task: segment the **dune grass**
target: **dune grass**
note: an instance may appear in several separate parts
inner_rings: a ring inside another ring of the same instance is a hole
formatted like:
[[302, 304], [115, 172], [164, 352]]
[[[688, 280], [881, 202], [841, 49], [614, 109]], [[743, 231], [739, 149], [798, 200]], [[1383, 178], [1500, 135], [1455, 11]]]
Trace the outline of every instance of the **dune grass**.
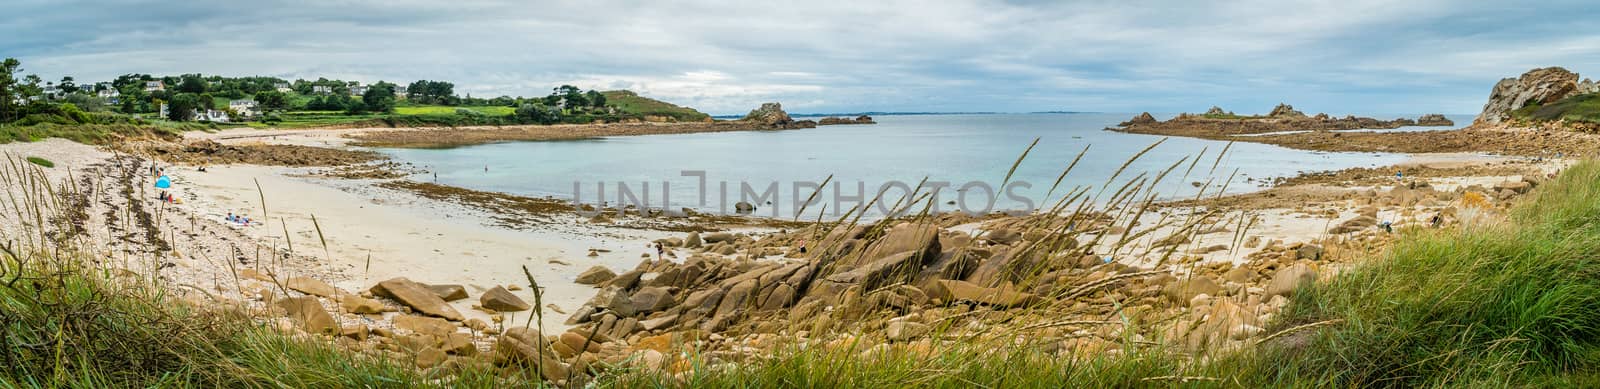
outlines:
[[1591, 161], [1576, 165], [1526, 199], [1504, 222], [1455, 230], [1407, 232], [1387, 256], [1371, 260], [1327, 283], [1308, 289], [1294, 299], [1283, 321], [1286, 326], [1339, 318], [1343, 323], [1302, 339], [1262, 350], [1265, 372], [1338, 386], [1510, 386], [1531, 383], [1600, 383], [1595, 369], [1600, 366], [1600, 255], [1600, 164]]
[[34, 156], [30, 156], [25, 158], [29, 162], [36, 165], [47, 168], [52, 168], [55, 166], [54, 162], [44, 158]]

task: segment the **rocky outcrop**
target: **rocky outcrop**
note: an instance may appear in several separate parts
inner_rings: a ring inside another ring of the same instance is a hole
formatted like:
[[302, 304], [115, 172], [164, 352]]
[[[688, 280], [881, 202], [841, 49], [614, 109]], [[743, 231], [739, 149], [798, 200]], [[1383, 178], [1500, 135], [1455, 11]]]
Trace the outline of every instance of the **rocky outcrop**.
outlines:
[[1302, 112], [1294, 109], [1292, 106], [1285, 103], [1279, 103], [1268, 115], [1269, 117], [1276, 118], [1303, 118], [1307, 116]]
[[1510, 117], [1511, 112], [1532, 104], [1549, 104], [1580, 93], [1593, 93], [1582, 91], [1596, 89], [1595, 83], [1586, 81], [1580, 90], [1579, 75], [1560, 67], [1548, 67], [1529, 71], [1519, 77], [1503, 79], [1495, 85], [1483, 110], [1474, 121], [1477, 124], [1498, 124]]
[[1426, 114], [1419, 117], [1416, 121], [1416, 125], [1421, 126], [1453, 126], [1454, 122], [1441, 114]]
[[816, 122], [808, 120], [795, 120], [788, 115], [782, 108], [781, 104], [776, 102], [765, 103], [745, 116], [741, 121], [758, 123], [757, 124], [775, 129], [812, 128], [816, 126]]
[[1287, 104], [1279, 104], [1266, 115], [1239, 116], [1215, 106], [1204, 114], [1183, 113], [1168, 121], [1159, 121], [1147, 113], [1143, 113], [1108, 130], [1133, 133], [1234, 140], [1256, 141], [1261, 138], [1231, 138], [1240, 135], [1266, 134], [1277, 132], [1336, 131], [1366, 129], [1390, 129], [1412, 125], [1433, 126], [1449, 126], [1455, 124], [1448, 119], [1438, 114], [1425, 115], [1416, 120], [1405, 118], [1385, 120], [1349, 115], [1338, 119], [1324, 113], [1309, 116]]
[[1129, 127], [1135, 125], [1158, 123], [1160, 122], [1152, 116], [1149, 112], [1144, 112], [1126, 121], [1119, 124], [1120, 127]]
[[817, 123], [817, 125], [843, 125], [866, 124], [875, 124], [875, 121], [869, 115], [861, 115], [854, 118], [828, 117], [820, 119]]

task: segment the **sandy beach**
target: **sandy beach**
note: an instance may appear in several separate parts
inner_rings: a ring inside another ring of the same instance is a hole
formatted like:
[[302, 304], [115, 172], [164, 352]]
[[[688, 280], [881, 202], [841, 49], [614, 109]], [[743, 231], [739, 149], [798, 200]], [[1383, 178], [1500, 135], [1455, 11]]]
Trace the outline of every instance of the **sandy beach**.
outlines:
[[[559, 215], [556, 222], [514, 228], [495, 222], [495, 216], [481, 209], [375, 185], [381, 180], [345, 179], [314, 174], [319, 168], [266, 166], [239, 164], [208, 166], [203, 173], [195, 166], [162, 164], [181, 203], [168, 205], [157, 201], [150, 175], [135, 175], [128, 184], [143, 190], [144, 207], [157, 210], [161, 223], [184, 230], [184, 236], [173, 236], [174, 265], [160, 271], [181, 283], [203, 286], [237, 299], [250, 300], [252, 288], [224, 287], [238, 268], [266, 269], [281, 278], [309, 275], [347, 291], [362, 292], [381, 280], [402, 277], [429, 284], [460, 284], [474, 297], [496, 286], [528, 285], [521, 268], [527, 267], [544, 291], [546, 329], [565, 328], [566, 313], [580, 307], [595, 294], [596, 288], [574, 282], [577, 275], [597, 265], [618, 273], [636, 268], [644, 257], [655, 255], [650, 242], [683, 234], [594, 223], [574, 215]], [[1340, 186], [1318, 182], [1217, 199], [1218, 203], [1169, 205], [1140, 217], [1139, 226], [1161, 226], [1104, 255], [1131, 266], [1153, 266], [1167, 251], [1190, 257], [1193, 264], [1220, 263], [1242, 264], [1273, 244], [1284, 245], [1328, 239], [1330, 228], [1354, 217], [1373, 202], [1355, 195], [1364, 192], [1390, 192], [1399, 181]], [[13, 155], [41, 156], [58, 162], [58, 169], [48, 169], [54, 179], [65, 179], [67, 171], [97, 171], [104, 181], [114, 178], [116, 171], [105, 166], [126, 166], [133, 161], [101, 149], [60, 140], [2, 145], [0, 150]], [[235, 145], [278, 144], [349, 149], [348, 130], [263, 131], [232, 130], [193, 137]], [[1198, 215], [1205, 207], [1254, 196], [1274, 196], [1281, 191], [1309, 197], [1315, 201], [1264, 202], [1232, 207], [1212, 216], [1206, 228], [1178, 247], [1160, 245], [1157, 241], [1180, 232], [1180, 220]], [[1534, 163], [1520, 158], [1460, 153], [1415, 155], [1404, 166], [1450, 168], [1519, 163], [1534, 171], [1549, 172], [1561, 166], [1555, 162]], [[1434, 203], [1380, 207], [1373, 216], [1400, 226], [1423, 223], [1447, 204]], [[1522, 180], [1520, 174], [1459, 177], [1426, 177], [1426, 181], [1442, 192], [1469, 185], [1492, 187], [1497, 183]], [[495, 320], [492, 314], [472, 308], [478, 299], [464, 299], [450, 303], [470, 319]], [[249, 227], [224, 220], [229, 213], [255, 219]], [[982, 235], [982, 223], [970, 223], [954, 229]], [[1237, 226], [1248, 221], [1248, 234], [1235, 233]], [[516, 313], [505, 318], [522, 321], [528, 313]], [[101, 206], [122, 206], [109, 196]], [[103, 239], [114, 242], [116, 232], [107, 230]], [[1114, 232], [1101, 239], [1113, 241], [1123, 238]], [[229, 256], [239, 262], [228, 266]]]

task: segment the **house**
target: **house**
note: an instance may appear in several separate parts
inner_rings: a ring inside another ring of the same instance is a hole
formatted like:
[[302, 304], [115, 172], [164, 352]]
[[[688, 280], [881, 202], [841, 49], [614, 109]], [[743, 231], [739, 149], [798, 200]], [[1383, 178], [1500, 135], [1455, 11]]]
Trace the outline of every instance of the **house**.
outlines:
[[253, 100], [243, 99], [229, 101], [229, 108], [244, 117], [253, 117], [257, 115], [257, 102]]
[[157, 80], [152, 81], [145, 81], [145, 91], [149, 92], [156, 91], [161, 91], [165, 90], [165, 86], [163, 81]]
[[397, 85], [393, 88], [395, 94], [398, 99], [406, 99], [408, 92], [408, 85]]
[[280, 82], [275, 84], [275, 89], [280, 92], [288, 92], [292, 90], [290, 83]]
[[64, 96], [64, 93], [53, 83], [46, 83], [48, 84], [42, 88], [43, 94], [45, 99], [53, 100]]
[[195, 115], [196, 120], [213, 122], [218, 123], [229, 123], [229, 118], [226, 111], [215, 110], [213, 109], [209, 109], [202, 112], [196, 110]]
[[110, 99], [120, 96], [120, 92], [118, 90], [111, 88], [106, 88], [98, 91], [97, 96], [101, 98]]
[[313, 93], [318, 94], [331, 94], [333, 91], [331, 86], [321, 85], [313, 85]]
[[368, 91], [369, 87], [367, 86], [356, 85], [349, 87], [350, 94], [353, 96], [362, 96]]

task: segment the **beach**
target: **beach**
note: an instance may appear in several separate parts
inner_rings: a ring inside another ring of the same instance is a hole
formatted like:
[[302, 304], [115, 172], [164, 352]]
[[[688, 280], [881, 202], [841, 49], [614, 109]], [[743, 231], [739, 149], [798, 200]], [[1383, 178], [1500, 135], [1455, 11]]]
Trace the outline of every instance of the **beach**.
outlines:
[[[181, 233], [172, 235], [173, 267], [160, 269], [160, 275], [240, 300], [261, 299], [257, 292], [271, 282], [250, 286], [228, 285], [241, 269], [253, 269], [281, 280], [301, 276], [314, 277], [346, 291], [363, 292], [379, 281], [401, 277], [428, 284], [461, 285], [474, 297], [496, 286], [528, 286], [524, 266], [543, 289], [543, 301], [551, 314], [543, 317], [546, 329], [566, 328], [566, 314], [586, 304], [597, 289], [575, 282], [578, 275], [598, 265], [620, 274], [653, 257], [652, 241], [683, 236], [681, 232], [617, 226], [610, 222], [593, 222], [573, 214], [544, 215], [546, 222], [528, 225], [507, 225], [498, 212], [379, 185], [387, 180], [347, 179], [315, 174], [324, 168], [236, 164], [197, 166], [160, 163], [181, 204], [157, 202], [151, 176], [120, 177], [134, 160], [93, 147], [57, 140], [3, 145], [7, 154], [44, 156], [59, 163], [52, 177], [65, 180], [64, 171], [95, 171], [104, 182], [122, 181], [143, 191], [144, 206], [157, 212], [160, 225], [175, 226]], [[1219, 209], [1210, 222], [1224, 228], [1206, 227], [1174, 251], [1195, 263], [1242, 264], [1275, 241], [1281, 245], [1328, 240], [1330, 228], [1359, 215], [1359, 210], [1374, 204], [1355, 193], [1392, 191], [1399, 180], [1381, 179], [1350, 184], [1315, 182], [1232, 196], [1208, 196], [1208, 202], [1176, 202], [1141, 217], [1139, 225], [1152, 226], [1194, 216], [1207, 207]], [[271, 132], [232, 130], [194, 136], [198, 139], [238, 145], [272, 144], [348, 148], [350, 129]], [[1469, 154], [1419, 154], [1400, 166], [1451, 168], [1468, 175], [1478, 166], [1512, 164], [1543, 174], [1559, 168], [1559, 162], [1536, 163], [1516, 158]], [[1176, 223], [1147, 232], [1107, 255], [1131, 266], [1153, 266], [1165, 247], [1155, 242], [1180, 231]], [[1446, 200], [1383, 207], [1374, 215], [1397, 226], [1419, 224], [1448, 205]], [[1501, 169], [1480, 169], [1491, 175], [1423, 178], [1445, 192], [1466, 185], [1492, 186], [1524, 178]], [[469, 318], [491, 321], [496, 316], [474, 308], [477, 298], [450, 303]], [[980, 236], [982, 222], [974, 221], [953, 228]], [[1280, 194], [1295, 201], [1267, 202], [1246, 199]], [[229, 214], [252, 218], [250, 227], [225, 220]], [[758, 236], [778, 228], [749, 227], [739, 230]], [[97, 207], [122, 205], [109, 195]], [[1249, 218], [1247, 235], [1236, 232], [1242, 220]], [[151, 266], [129, 265], [134, 272], [151, 271]], [[524, 321], [525, 311], [501, 319]], [[1101, 239], [1119, 240], [1124, 237], [1113, 232]]]

